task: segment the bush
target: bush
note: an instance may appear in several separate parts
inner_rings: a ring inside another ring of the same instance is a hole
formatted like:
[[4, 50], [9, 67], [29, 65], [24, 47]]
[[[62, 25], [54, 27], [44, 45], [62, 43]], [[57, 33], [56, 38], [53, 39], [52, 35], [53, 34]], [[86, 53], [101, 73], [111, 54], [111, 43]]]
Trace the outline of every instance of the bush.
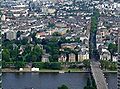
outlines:
[[44, 68], [44, 63], [41, 62], [37, 63], [39, 62], [35, 62], [34, 64], [33, 62], [33, 67], [39, 68], [40, 69]]
[[44, 62], [44, 68], [49, 69], [50, 67], [50, 63], [46, 62], [45, 64]]
[[51, 69], [61, 69], [61, 64], [59, 63], [51, 63], [50, 66]]
[[58, 87], [58, 89], [67, 89], [69, 88], [65, 85], [60, 86], [62, 87]]
[[14, 65], [16, 69], [23, 68], [25, 67], [25, 63], [20, 61], [17, 61]]
[[70, 68], [77, 68], [77, 66], [75, 65], [70, 65], [69, 69]]

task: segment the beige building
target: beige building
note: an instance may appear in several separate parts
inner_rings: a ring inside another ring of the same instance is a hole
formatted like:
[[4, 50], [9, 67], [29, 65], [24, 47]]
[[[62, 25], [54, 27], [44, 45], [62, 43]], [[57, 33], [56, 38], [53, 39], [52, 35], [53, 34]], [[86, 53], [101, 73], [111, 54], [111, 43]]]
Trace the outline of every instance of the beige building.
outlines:
[[75, 56], [75, 54], [71, 53], [69, 55], [69, 62], [75, 62], [76, 61]]
[[63, 43], [65, 44], [61, 44], [61, 47], [62, 49], [67, 48], [74, 50], [77, 45], [76, 43]]
[[11, 40], [17, 39], [16, 38], [16, 32], [12, 30], [10, 30], [6, 32], [6, 39]]
[[78, 62], [80, 62], [84, 60], [88, 60], [89, 58], [89, 53], [83, 54], [80, 52], [78, 54]]

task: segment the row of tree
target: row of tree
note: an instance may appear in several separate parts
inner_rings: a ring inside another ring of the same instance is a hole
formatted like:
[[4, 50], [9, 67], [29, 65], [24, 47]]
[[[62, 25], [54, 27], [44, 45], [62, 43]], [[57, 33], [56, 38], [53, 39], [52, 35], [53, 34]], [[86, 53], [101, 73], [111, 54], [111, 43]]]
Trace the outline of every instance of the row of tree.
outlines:
[[[21, 55], [24, 59], [24, 60], [29, 62], [30, 60], [35, 61], [39, 59], [39, 58], [41, 59], [42, 50], [39, 50], [39, 52], [38, 53], [34, 52], [37, 51], [36, 49], [36, 46], [35, 46], [35, 50], [34, 49], [31, 53], [31, 45], [36, 45], [38, 44], [43, 45], [43, 47], [46, 51], [48, 53], [52, 56], [50, 56], [50, 61], [55, 62], [57, 61], [60, 54], [60, 53], [59, 49], [61, 48], [61, 44], [64, 43], [78, 42], [82, 43], [81, 42], [79, 38], [76, 38], [74, 41], [69, 39], [65, 39], [64, 37], [56, 37], [56, 35], [60, 35], [57, 33], [52, 34], [55, 35], [55, 38], [54, 36], [50, 38], [46, 39], [42, 39], [42, 40], [35, 37], [36, 35], [36, 33], [35, 32], [30, 34], [30, 36], [32, 39], [32, 41], [29, 41], [28, 38], [19, 39], [18, 41], [18, 39], [22, 33], [23, 32], [18, 31], [17, 34], [17, 39], [15, 40], [10, 41], [8, 40], [2, 40], [3, 56], [3, 60], [8, 61], [12, 60], [16, 60], [17, 55], [19, 54], [19, 50], [22, 45], [26, 47], [25, 48], [23, 51], [24, 51], [22, 55]], [[13, 48], [13, 43], [16, 46], [18, 46]], [[28, 58], [32, 57], [31, 58], [31, 59]], [[39, 49], [41, 48], [37, 48], [38, 49]]]
[[21, 48], [21, 51], [20, 48], [18, 46], [14, 47], [13, 46], [12, 44], [11, 47], [9, 43], [10, 48], [8, 47], [4, 47], [2, 53], [2, 57], [3, 61], [7, 62], [18, 61], [31, 62], [32, 61], [33, 62], [40, 61], [43, 53], [43, 51], [41, 47], [37, 45], [33, 46], [28, 45], [30, 44], [26, 45], [24, 46], [26, 47]]
[[91, 18], [91, 25], [90, 32], [89, 45], [89, 54], [90, 52], [89, 57], [91, 59], [99, 60], [100, 58], [98, 51], [96, 47], [96, 38], [97, 30], [98, 20], [100, 15], [98, 9], [94, 8], [93, 10], [94, 10], [93, 12], [93, 16]]

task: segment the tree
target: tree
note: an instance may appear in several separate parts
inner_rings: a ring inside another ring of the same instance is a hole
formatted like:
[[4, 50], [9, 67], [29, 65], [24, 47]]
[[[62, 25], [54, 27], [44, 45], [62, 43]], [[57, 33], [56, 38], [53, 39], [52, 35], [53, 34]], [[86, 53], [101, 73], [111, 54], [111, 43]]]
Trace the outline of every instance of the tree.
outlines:
[[7, 62], [11, 61], [10, 60], [10, 53], [8, 49], [3, 49], [2, 54], [2, 59]]
[[62, 43], [60, 44], [65, 43], [68, 41], [64, 38], [66, 37], [61, 37], [59, 41], [59, 43]]
[[91, 86], [91, 82], [89, 78], [87, 80], [87, 86], [91, 87], [89, 86]]
[[117, 48], [116, 44], [111, 43], [108, 45], [108, 49], [111, 55], [110, 60], [111, 61], [113, 61], [113, 56], [116, 51], [117, 53]]
[[46, 51], [47, 52], [51, 55], [50, 59], [52, 60], [50, 61], [58, 61], [59, 54], [59, 50], [58, 39], [54, 37], [50, 39], [49, 40], [44, 47], [45, 47]]
[[26, 55], [30, 53], [31, 52], [31, 48], [30, 44], [27, 44], [23, 53], [23, 55]]
[[97, 88], [85, 86], [84, 89], [95, 89]]
[[61, 64], [59, 63], [51, 63], [50, 68], [53, 69], [61, 69]]
[[36, 39], [35, 35], [36, 37], [36, 33], [34, 32], [35, 33], [31, 33], [30, 35], [32, 38], [34, 42]]
[[17, 38], [20, 37], [20, 36], [22, 32], [18, 31], [17, 34]]
[[56, 36], [60, 36], [62, 35], [58, 32], [55, 32], [51, 35]]
[[110, 61], [104, 60], [100, 60], [101, 66], [101, 68], [107, 70], [105, 69], [109, 69]]
[[49, 62], [45, 62], [44, 64], [44, 68], [49, 69], [50, 67], [50, 63]]
[[13, 41], [5, 40], [2, 42], [2, 46], [6, 48], [11, 50], [12, 48], [13, 50]]
[[21, 41], [22, 46], [23, 45], [26, 45], [28, 43], [28, 39], [27, 38], [23, 38]]
[[90, 68], [90, 61], [88, 60], [84, 60], [83, 63], [86, 68], [86, 69]]
[[89, 77], [87, 80], [87, 85], [83, 88], [86, 89], [97, 89], [96, 86], [95, 82], [92, 78], [91, 82]]
[[58, 89], [67, 89], [69, 88], [65, 85], [60, 86], [62, 87], [58, 87]]
[[31, 55], [32, 62], [36, 62], [37, 60], [37, 56], [33, 54], [34, 55]]
[[23, 56], [19, 54], [17, 54], [16, 61], [23, 62], [24, 60], [23, 61]]
[[23, 68], [25, 67], [25, 63], [20, 61], [16, 61], [14, 65], [16, 69]]
[[[26, 57], [27, 59], [25, 60], [30, 61], [34, 61], [32, 62], [40, 61], [41, 57], [43, 53], [43, 51], [41, 47], [37, 45], [35, 45], [32, 51], [26, 55]], [[30, 59], [29, 60], [29, 58], [30, 58]]]
[[25, 61], [27, 62], [31, 62], [32, 60], [31, 61], [31, 57], [30, 53], [28, 54], [26, 54], [25, 57]]
[[110, 68], [109, 69], [114, 71], [117, 70], [117, 63], [113, 62], [110, 63]]
[[43, 51], [41, 47], [37, 45], [33, 48], [33, 52], [37, 55], [39, 56], [43, 54]]
[[91, 76], [91, 80], [93, 89], [97, 89], [97, 87], [94, 79], [92, 75]]
[[96, 18], [100, 16], [99, 10], [95, 8], [94, 9], [93, 14]]
[[21, 46], [21, 40], [15, 40], [15, 42], [14, 43], [19, 46], [20, 44]]
[[13, 60], [14, 58], [13, 62], [14, 61], [19, 53], [19, 52], [18, 48], [14, 48], [16, 49], [10, 50], [10, 55]]
[[[90, 32], [89, 45], [89, 58], [92, 59], [96, 59], [96, 55], [95, 57], [96, 54], [95, 51], [96, 53], [96, 39], [97, 27], [99, 15], [99, 13], [98, 9], [95, 9], [94, 7], [93, 16], [91, 18], [91, 28]], [[98, 57], [99, 57], [98, 53], [97, 56]]]
[[55, 24], [50, 22], [48, 22], [48, 27], [51, 28], [55, 28]]

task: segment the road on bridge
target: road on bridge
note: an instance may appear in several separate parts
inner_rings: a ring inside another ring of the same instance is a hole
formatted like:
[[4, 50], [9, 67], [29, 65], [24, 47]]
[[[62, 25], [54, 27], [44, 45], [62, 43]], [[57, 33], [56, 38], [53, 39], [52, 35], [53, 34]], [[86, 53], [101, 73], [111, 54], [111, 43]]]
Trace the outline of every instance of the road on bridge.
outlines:
[[106, 82], [106, 78], [105, 78], [103, 73], [101, 69], [100, 68], [100, 63], [98, 62], [91, 62], [91, 70], [96, 83], [97, 89], [108, 89], [107, 83]]

